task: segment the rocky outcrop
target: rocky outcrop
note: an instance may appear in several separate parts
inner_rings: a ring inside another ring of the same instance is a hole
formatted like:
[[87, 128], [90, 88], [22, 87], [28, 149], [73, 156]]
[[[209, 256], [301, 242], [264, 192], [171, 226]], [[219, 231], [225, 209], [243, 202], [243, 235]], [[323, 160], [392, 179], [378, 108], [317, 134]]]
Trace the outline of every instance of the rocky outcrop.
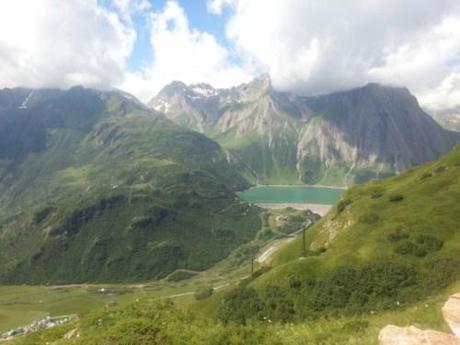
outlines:
[[449, 299], [445, 304], [442, 309], [443, 316], [446, 322], [449, 326], [453, 333], [460, 339], [460, 293], [452, 295]]
[[389, 325], [382, 329], [379, 335], [379, 340], [381, 345], [460, 345], [460, 339], [459, 339], [452, 335], [441, 332], [430, 330], [421, 330], [413, 326], [407, 327], [400, 327]]
[[399, 327], [392, 325], [388, 325], [381, 330], [379, 334], [379, 339], [380, 345], [460, 345], [460, 293], [457, 293], [449, 298], [449, 299], [442, 308], [443, 315], [446, 322], [449, 326], [454, 334], [450, 334], [432, 330], [422, 330], [413, 326], [407, 327]]

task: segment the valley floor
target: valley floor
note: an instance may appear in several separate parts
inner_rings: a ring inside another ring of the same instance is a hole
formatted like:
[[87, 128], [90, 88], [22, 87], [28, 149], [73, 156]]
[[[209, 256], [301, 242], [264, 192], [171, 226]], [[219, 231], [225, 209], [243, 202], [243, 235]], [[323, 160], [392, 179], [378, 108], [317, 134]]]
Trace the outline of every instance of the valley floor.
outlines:
[[[266, 222], [257, 238], [248, 244], [243, 245], [227, 258], [208, 270], [198, 273], [191, 278], [177, 281], [168, 281], [168, 278], [158, 281], [127, 284], [75, 284], [52, 286], [0, 286], [0, 334], [14, 328], [24, 326], [47, 316], [52, 316], [70, 314], [77, 314], [81, 317], [94, 310], [112, 305], [125, 305], [140, 299], [163, 299], [168, 298], [177, 300], [186, 305], [193, 303], [195, 291], [204, 286], [213, 286], [214, 291], [219, 291], [236, 285], [251, 274], [251, 254], [266, 258], [260, 262], [256, 261], [256, 268], [263, 264], [279, 246], [293, 239], [295, 235], [290, 235], [298, 232], [301, 223], [292, 223], [293, 230], [283, 230], [283, 226], [290, 224], [285, 221], [279, 221], [279, 216], [286, 220], [290, 216], [300, 215], [304, 213], [293, 210], [274, 210], [269, 212]], [[266, 248], [272, 248], [271, 252], [266, 254]], [[269, 229], [268, 238], [263, 234]]]

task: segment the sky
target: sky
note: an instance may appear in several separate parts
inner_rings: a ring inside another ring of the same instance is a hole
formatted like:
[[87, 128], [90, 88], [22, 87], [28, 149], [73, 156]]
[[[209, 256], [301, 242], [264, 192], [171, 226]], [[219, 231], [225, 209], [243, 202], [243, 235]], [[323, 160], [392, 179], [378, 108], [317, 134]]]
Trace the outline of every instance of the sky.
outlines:
[[434, 112], [460, 108], [460, 0], [64, 0], [0, 0], [0, 87], [67, 87], [79, 85], [104, 89], [119, 88], [147, 101], [169, 82], [179, 80], [189, 84], [203, 82], [222, 88], [248, 82], [263, 73], [269, 73], [276, 89], [304, 95], [317, 95], [361, 86], [371, 82], [408, 87], [428, 111]]

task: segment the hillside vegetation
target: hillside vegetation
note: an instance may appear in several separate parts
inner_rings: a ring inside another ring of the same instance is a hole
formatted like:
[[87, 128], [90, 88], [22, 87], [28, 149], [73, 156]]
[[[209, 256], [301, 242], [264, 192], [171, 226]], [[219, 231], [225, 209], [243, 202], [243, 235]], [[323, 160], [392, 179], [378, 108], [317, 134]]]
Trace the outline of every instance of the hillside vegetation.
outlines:
[[351, 188], [325, 217], [307, 232], [307, 250], [303, 258], [301, 238], [289, 243], [276, 254], [271, 270], [242, 284], [240, 288], [233, 290], [224, 296], [222, 302], [215, 307], [216, 316], [227, 322], [245, 323], [252, 319], [262, 320], [266, 317], [280, 321], [297, 321], [322, 317], [360, 315], [398, 309], [438, 294], [460, 278], [460, 203], [460, 145], [436, 163], [417, 168], [385, 181], [369, 183]]
[[72, 344], [151, 344], [174, 345], [178, 344], [249, 345], [253, 344], [280, 345], [376, 345], [379, 330], [389, 323], [404, 326], [415, 323], [418, 327], [446, 330], [448, 326], [443, 323], [440, 308], [448, 296], [460, 289], [459, 233], [460, 211], [460, 145], [437, 162], [426, 165], [385, 181], [370, 183], [350, 189], [325, 217], [308, 230], [305, 253], [300, 238], [289, 243], [275, 255], [273, 266], [261, 269], [235, 287], [215, 294], [204, 301], [178, 306], [166, 301], [143, 300], [129, 305], [97, 311], [66, 327], [42, 331], [20, 339], [15, 343], [23, 345], [50, 342], [63, 345]]
[[0, 283], [50, 283], [135, 281], [161, 278], [177, 269], [203, 270], [227, 256], [234, 248], [251, 239], [261, 226], [257, 209], [240, 203], [235, 192], [247, 185], [240, 173], [228, 163], [228, 156], [218, 144], [200, 134], [181, 128], [163, 116], [147, 109], [131, 97], [120, 92], [102, 92], [74, 87], [68, 91], [50, 90], [35, 90], [26, 108], [18, 106], [31, 91], [20, 89], [2, 91], [0, 99], [0, 127], [3, 132], [0, 143]]

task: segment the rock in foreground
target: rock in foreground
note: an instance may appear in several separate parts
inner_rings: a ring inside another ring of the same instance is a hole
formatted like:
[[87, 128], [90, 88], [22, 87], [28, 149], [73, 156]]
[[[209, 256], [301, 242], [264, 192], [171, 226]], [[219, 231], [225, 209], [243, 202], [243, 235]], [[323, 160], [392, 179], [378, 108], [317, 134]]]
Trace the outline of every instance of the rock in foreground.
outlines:
[[432, 330], [421, 330], [413, 326], [407, 327], [399, 327], [392, 325], [388, 325], [381, 330], [379, 334], [379, 341], [381, 345], [460, 345], [460, 292], [451, 296], [442, 308], [443, 317], [451, 329], [454, 335]]
[[380, 331], [379, 338], [380, 345], [460, 345], [460, 339], [459, 339], [452, 335], [441, 332], [430, 330], [421, 330], [415, 327], [399, 327], [391, 325], [388, 325]]

